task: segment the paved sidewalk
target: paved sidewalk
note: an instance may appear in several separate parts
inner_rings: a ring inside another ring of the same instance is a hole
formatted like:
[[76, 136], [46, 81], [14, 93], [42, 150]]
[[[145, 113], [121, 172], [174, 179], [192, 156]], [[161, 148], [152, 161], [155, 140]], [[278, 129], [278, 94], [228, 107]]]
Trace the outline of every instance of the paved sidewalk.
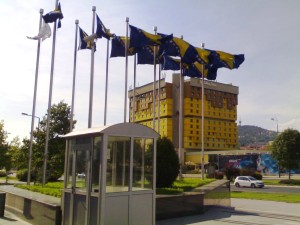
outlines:
[[0, 218], [0, 225], [30, 225], [32, 224], [25, 222], [27, 221], [24, 221], [17, 217], [13, 214], [7, 211], [6, 210], [3, 218]]
[[167, 220], [157, 221], [156, 225], [230, 225], [234, 224], [251, 225], [267, 225], [271, 224], [278, 225], [300, 225], [300, 204], [290, 203], [286, 203], [270, 201], [253, 200], [239, 199], [232, 199], [232, 209], [220, 208], [216, 207], [214, 208], [210, 208], [208, 211], [201, 215], [190, 216], [186, 217], [178, 218]]

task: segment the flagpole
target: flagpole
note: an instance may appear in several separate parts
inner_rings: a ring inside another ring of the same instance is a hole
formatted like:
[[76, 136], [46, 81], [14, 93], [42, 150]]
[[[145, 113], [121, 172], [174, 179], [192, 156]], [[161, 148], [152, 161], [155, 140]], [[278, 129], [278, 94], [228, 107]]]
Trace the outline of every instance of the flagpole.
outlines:
[[74, 112], [74, 105], [75, 93], [76, 75], [77, 56], [77, 46], [78, 28], [79, 20], [75, 20], [75, 39], [74, 56], [73, 74], [73, 78], [72, 95], [71, 112], [70, 129], [70, 133], [73, 129], [73, 125], [74, 121], [73, 122]]
[[[89, 106], [88, 123], [88, 128], [91, 128], [92, 126], [92, 119], [93, 101], [93, 95], [94, 71], [94, 40], [92, 44], [91, 55], [91, 60], [90, 77], [90, 85], [89, 102]], [[96, 8], [94, 5], [92, 8], [93, 13], [92, 26], [92, 34], [94, 34], [95, 20], [95, 14]]]
[[[104, 126], [106, 125], [107, 115], [107, 102], [108, 86], [108, 75], [109, 59], [109, 40], [111, 39], [107, 39], [107, 48], [106, 63], [106, 76], [105, 91], [105, 101], [104, 116]], [[108, 34], [110, 31], [111, 30], [107, 30]]]
[[[29, 158], [28, 165], [27, 184], [28, 185], [30, 185], [31, 173], [32, 152], [33, 139], [33, 135], [35, 116], [36, 103], [37, 87], [38, 82], [39, 66], [40, 48], [41, 42], [40, 38], [38, 39], [37, 54], [36, 64], [35, 77], [34, 91], [33, 102], [32, 113], [31, 120], [31, 124], [30, 141]], [[40, 9], [40, 16], [39, 27], [39, 31], [41, 30], [42, 22], [43, 9]]]
[[[153, 49], [154, 55], [154, 70], [153, 91], [153, 97], [152, 95], [153, 103], [153, 130], [156, 130], [155, 123], [156, 117], [155, 119], [156, 115], [156, 95], [155, 97], [156, 93], [156, 48], [154, 45], [154, 51]], [[154, 26], [154, 32], [156, 36], [157, 33], [157, 28], [158, 27]]]
[[159, 62], [159, 74], [158, 89], [158, 122], [157, 120], [158, 127], [158, 131], [157, 131], [160, 135], [160, 92], [161, 84], [160, 86], [161, 74], [161, 65]]
[[[42, 186], [44, 187], [44, 186], [46, 182], [47, 161], [48, 159], [48, 150], [49, 134], [50, 118], [51, 114], [52, 96], [53, 83], [54, 71], [55, 50], [56, 36], [57, 22], [55, 20], [53, 27], [53, 38], [52, 49], [51, 68], [50, 76], [49, 95], [48, 104], [47, 117], [46, 136], [45, 150], [44, 153], [43, 172]], [[56, 0], [55, 6], [55, 10], [58, 6], [58, 0]]]
[[[184, 84], [184, 80], [182, 72], [182, 58], [180, 58], [180, 80], [179, 87], [180, 91], [179, 104], [179, 148], [178, 152], [180, 164], [179, 178], [182, 179], [183, 177], [182, 173], [183, 155], [183, 103], [184, 98], [183, 100], [184, 91], [183, 93]], [[183, 35], [182, 34], [181, 39], [183, 39]]]
[[133, 86], [134, 84], [133, 89], [133, 102], [132, 109], [133, 107], [132, 112], [132, 121], [134, 124], [135, 120], [135, 108], [136, 102], [135, 104], [136, 99], [135, 98], [136, 82], [136, 54], [134, 54], [134, 82]]
[[[204, 64], [202, 64], [202, 131], [201, 136], [202, 140], [201, 143], [202, 141], [201, 156], [201, 169], [202, 179], [204, 179]], [[201, 46], [203, 50], [204, 48], [205, 43], [201, 43]]]
[[127, 94], [128, 72], [128, 29], [129, 19], [130, 18], [126, 17], [126, 30], [125, 47], [125, 91], [124, 108], [124, 123], [126, 123], [127, 113], [127, 109], [126, 111], [127, 105]]
[[182, 145], [183, 139], [182, 141], [183, 137], [183, 84], [182, 67], [182, 60], [180, 57], [180, 72], [179, 89], [179, 144], [178, 153], [180, 166], [179, 173], [179, 178], [182, 179], [182, 161], [183, 163], [182, 151], [183, 143]]

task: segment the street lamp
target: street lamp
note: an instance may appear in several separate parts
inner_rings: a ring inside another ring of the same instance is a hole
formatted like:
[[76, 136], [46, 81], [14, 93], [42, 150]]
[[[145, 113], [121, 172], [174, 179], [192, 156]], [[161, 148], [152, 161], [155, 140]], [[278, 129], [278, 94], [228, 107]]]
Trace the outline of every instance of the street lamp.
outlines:
[[40, 119], [41, 118], [33, 115], [32, 115], [22, 112], [21, 114], [25, 116], [30, 116], [32, 118], [32, 122], [30, 136], [30, 146], [29, 153], [28, 168], [27, 181], [27, 185], [30, 185], [30, 180], [31, 170], [32, 154], [32, 149], [33, 133], [33, 125], [34, 121], [33, 123], [34, 118], [37, 118], [38, 120], [38, 131], [39, 129]]
[[[275, 122], [276, 122], [277, 126], [277, 137], [279, 132], [278, 127], [278, 120], [276, 116], [275, 117], [270, 119]], [[280, 167], [278, 162], [278, 173], [280, 179]]]
[[[39, 129], [40, 121], [40, 117], [36, 116], [33, 117], [38, 119], [38, 131]], [[21, 114], [25, 116], [29, 116], [32, 117], [32, 115], [22, 112]]]
[[277, 134], [278, 136], [278, 131], [279, 133], [278, 128], [278, 120], [276, 116], [273, 118], [271, 118], [271, 120], [277, 123]]

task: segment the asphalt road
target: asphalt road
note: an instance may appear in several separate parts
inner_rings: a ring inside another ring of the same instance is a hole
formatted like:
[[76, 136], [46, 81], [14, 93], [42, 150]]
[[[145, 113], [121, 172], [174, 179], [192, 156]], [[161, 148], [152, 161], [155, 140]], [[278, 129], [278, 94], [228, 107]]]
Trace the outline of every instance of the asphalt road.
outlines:
[[231, 191], [235, 191], [250, 192], [258, 192], [275, 193], [291, 193], [300, 194], [300, 187], [298, 186], [280, 186], [266, 185], [265, 187], [261, 188], [256, 188], [240, 187], [238, 188], [231, 184]]

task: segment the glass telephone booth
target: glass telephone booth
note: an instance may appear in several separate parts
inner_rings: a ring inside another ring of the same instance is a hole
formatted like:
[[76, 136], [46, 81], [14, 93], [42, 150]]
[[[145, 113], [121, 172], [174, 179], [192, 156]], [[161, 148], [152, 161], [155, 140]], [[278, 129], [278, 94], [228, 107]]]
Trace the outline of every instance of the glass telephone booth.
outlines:
[[152, 129], [142, 125], [133, 123], [123, 123], [97, 128], [92, 128], [80, 131], [74, 131], [64, 136], [67, 143], [66, 147], [65, 170], [65, 180], [62, 200], [63, 222], [64, 225], [155, 225], [155, 198], [156, 164], [156, 141], [159, 135]]

